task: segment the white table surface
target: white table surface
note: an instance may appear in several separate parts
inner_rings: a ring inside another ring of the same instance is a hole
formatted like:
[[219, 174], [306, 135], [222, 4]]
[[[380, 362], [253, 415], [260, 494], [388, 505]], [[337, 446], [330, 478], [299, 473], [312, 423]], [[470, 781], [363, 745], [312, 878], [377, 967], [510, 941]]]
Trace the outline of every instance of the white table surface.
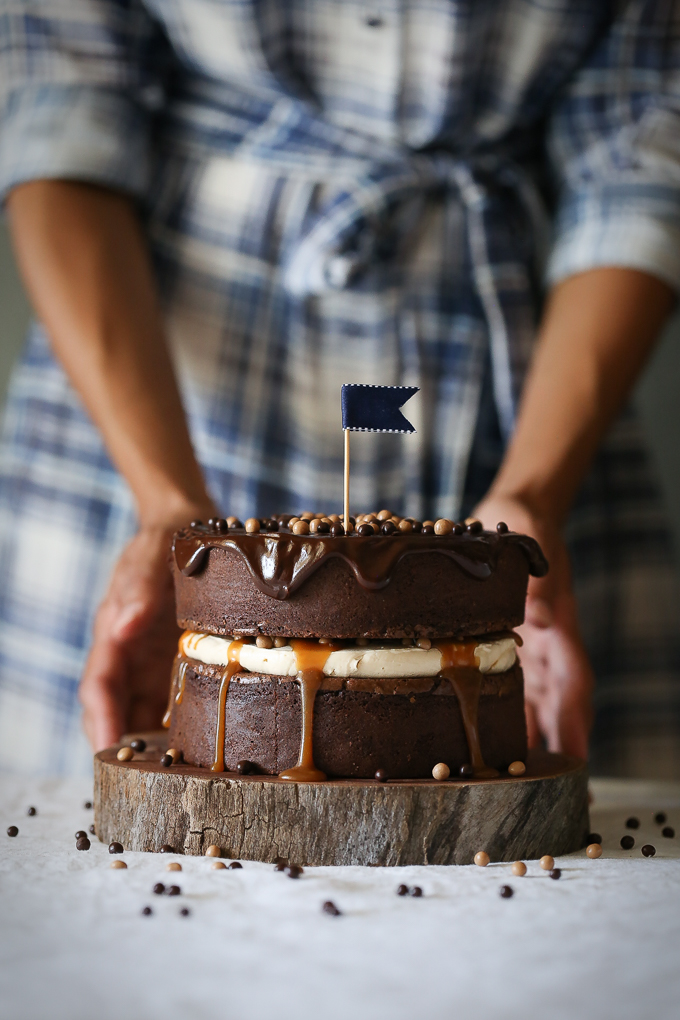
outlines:
[[[110, 870], [112, 856], [94, 837], [90, 852], [75, 851], [73, 833], [94, 821], [82, 804], [91, 793], [87, 782], [4, 779], [0, 781], [0, 1014], [3, 1020], [252, 1020], [383, 1020], [534, 1020], [610, 1020], [680, 1017], [680, 840], [663, 838], [652, 814], [662, 808], [680, 835], [680, 785], [603, 780], [593, 783], [592, 830], [602, 833], [606, 853], [598, 860], [588, 860], [583, 852], [559, 859], [563, 878], [554, 882], [533, 862], [522, 880], [512, 876], [508, 867], [309, 868], [296, 882], [262, 864], [245, 862], [242, 870], [213, 871], [207, 858], [124, 853], [127, 870]], [[632, 852], [619, 849], [625, 819], [635, 813], [642, 820]], [[182, 886], [180, 897], [154, 896], [150, 890], [156, 881]], [[396, 897], [398, 883], [422, 885], [424, 898]], [[323, 914], [320, 907], [331, 898], [344, 914], [336, 918]], [[642, 858], [639, 848], [648, 841], [658, 848], [655, 858]], [[182, 861], [182, 873], [166, 873], [168, 859]], [[504, 882], [515, 888], [511, 900], [498, 896]], [[17, 838], [4, 835], [9, 824], [19, 825]], [[38, 807], [37, 817], [25, 816], [29, 804]], [[178, 915], [182, 906], [190, 907], [190, 917]], [[148, 903], [153, 916], [140, 915]]]

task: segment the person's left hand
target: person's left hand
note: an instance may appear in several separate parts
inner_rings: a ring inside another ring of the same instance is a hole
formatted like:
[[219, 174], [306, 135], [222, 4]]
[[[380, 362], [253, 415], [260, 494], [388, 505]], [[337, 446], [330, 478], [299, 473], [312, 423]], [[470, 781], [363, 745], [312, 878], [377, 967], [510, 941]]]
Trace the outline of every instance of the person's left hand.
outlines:
[[534, 748], [544, 736], [548, 750], [570, 754], [583, 759], [587, 758], [589, 733], [592, 723], [592, 706], [593, 674], [580, 633], [567, 549], [557, 525], [541, 517], [519, 499], [489, 495], [479, 504], [474, 513], [488, 530], [494, 530], [498, 522], [504, 521], [511, 530], [530, 535], [539, 542], [550, 567], [546, 578], [529, 578], [524, 625], [518, 629], [524, 643], [519, 652], [525, 680], [525, 696], [529, 746]]

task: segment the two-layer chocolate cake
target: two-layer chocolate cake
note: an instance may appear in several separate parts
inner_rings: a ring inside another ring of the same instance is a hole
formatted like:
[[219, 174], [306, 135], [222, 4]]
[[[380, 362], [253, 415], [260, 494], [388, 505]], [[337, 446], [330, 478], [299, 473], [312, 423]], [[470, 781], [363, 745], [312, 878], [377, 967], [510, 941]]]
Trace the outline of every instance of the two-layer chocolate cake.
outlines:
[[537, 542], [499, 525], [496, 532], [483, 531], [480, 523], [419, 522], [382, 512], [353, 519], [347, 534], [338, 515], [284, 515], [272, 520], [197, 522], [174, 537], [173, 556], [178, 623], [184, 630], [174, 668], [166, 725], [170, 726], [169, 743], [183, 752], [185, 762], [218, 772], [247, 770], [305, 782], [335, 777], [373, 778], [379, 770], [393, 779], [430, 777], [434, 764], [446, 762], [454, 775], [462, 768], [480, 778], [491, 777], [526, 755], [523, 682], [512, 628], [523, 622], [528, 575], [542, 576], [548, 568]]

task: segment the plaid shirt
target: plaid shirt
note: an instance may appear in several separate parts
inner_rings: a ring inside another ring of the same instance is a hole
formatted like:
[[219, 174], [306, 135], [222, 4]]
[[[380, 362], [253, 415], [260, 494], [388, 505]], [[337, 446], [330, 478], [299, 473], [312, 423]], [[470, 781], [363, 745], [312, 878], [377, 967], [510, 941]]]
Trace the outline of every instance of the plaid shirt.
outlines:
[[[338, 390], [343, 382], [416, 385], [422, 390], [408, 407], [416, 436], [361, 435], [353, 444], [353, 498], [358, 508], [385, 506], [420, 517], [458, 516], [482, 477], [491, 477], [509, 434], [531, 351], [544, 283], [605, 264], [638, 268], [680, 287], [680, 3], [511, 0], [385, 0], [369, 15], [361, 0], [223, 0], [3, 0], [0, 42], [0, 189], [36, 178], [73, 178], [121, 189], [139, 200], [147, 228], [194, 445], [218, 505], [238, 515], [341, 505], [342, 447]], [[74, 771], [85, 759], [74, 697], [96, 606], [117, 553], [135, 525], [129, 491], [109, 463], [100, 439], [36, 327], [13, 378], [2, 444], [0, 511], [0, 755], [13, 764], [49, 747], [49, 768]], [[574, 516], [576, 572], [589, 642], [599, 673], [599, 747], [621, 732], [680, 732], [680, 706], [668, 536], [631, 419], [614, 431]], [[641, 591], [647, 627], [635, 625]]]

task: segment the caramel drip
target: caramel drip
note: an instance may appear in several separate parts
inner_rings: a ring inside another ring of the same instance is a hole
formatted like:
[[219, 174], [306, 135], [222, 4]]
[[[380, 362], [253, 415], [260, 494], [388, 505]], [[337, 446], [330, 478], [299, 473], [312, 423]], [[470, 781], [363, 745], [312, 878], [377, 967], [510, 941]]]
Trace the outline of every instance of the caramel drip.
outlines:
[[186, 671], [188, 664], [182, 655], [180, 638], [180, 650], [175, 656], [172, 669], [170, 690], [168, 704], [162, 722], [163, 728], [169, 728], [171, 721], [173, 708], [174, 704], [181, 704], [183, 696], [186, 676]]
[[497, 770], [486, 766], [482, 755], [478, 727], [478, 709], [483, 675], [477, 667], [474, 652], [476, 645], [480, 642], [476, 641], [460, 643], [446, 642], [435, 642], [442, 655], [442, 667], [439, 675], [449, 680], [458, 699], [467, 742], [475, 777], [483, 779], [496, 778], [499, 774]]
[[343, 647], [338, 643], [321, 645], [316, 641], [293, 639], [290, 643], [294, 651], [296, 659], [297, 677], [301, 692], [302, 728], [300, 750], [297, 764], [279, 774], [279, 778], [300, 782], [313, 782], [324, 781], [327, 777], [323, 772], [316, 768], [313, 756], [313, 720], [315, 699], [324, 677], [323, 668], [330, 653]]
[[493, 576], [502, 549], [517, 545], [527, 557], [529, 573], [542, 577], [549, 568], [537, 543], [525, 535], [489, 533], [440, 536], [416, 533], [394, 536], [359, 537], [354, 535], [335, 538], [324, 534], [298, 536], [287, 533], [270, 533], [248, 534], [240, 530], [224, 535], [211, 534], [207, 529], [196, 528], [176, 534], [173, 545], [176, 566], [186, 577], [198, 574], [206, 565], [209, 551], [214, 548], [231, 549], [241, 555], [256, 585], [263, 594], [284, 601], [330, 558], [340, 558], [350, 566], [358, 583], [367, 590], [379, 591], [389, 584], [395, 567], [406, 556], [437, 553], [453, 560], [463, 572], [481, 581]]
[[231, 641], [228, 652], [228, 664], [223, 668], [218, 697], [218, 712], [215, 743], [215, 755], [211, 770], [215, 772], [224, 772], [224, 767], [225, 715], [227, 694], [232, 676], [241, 670], [239, 659], [240, 652], [243, 646], [243, 641]]

